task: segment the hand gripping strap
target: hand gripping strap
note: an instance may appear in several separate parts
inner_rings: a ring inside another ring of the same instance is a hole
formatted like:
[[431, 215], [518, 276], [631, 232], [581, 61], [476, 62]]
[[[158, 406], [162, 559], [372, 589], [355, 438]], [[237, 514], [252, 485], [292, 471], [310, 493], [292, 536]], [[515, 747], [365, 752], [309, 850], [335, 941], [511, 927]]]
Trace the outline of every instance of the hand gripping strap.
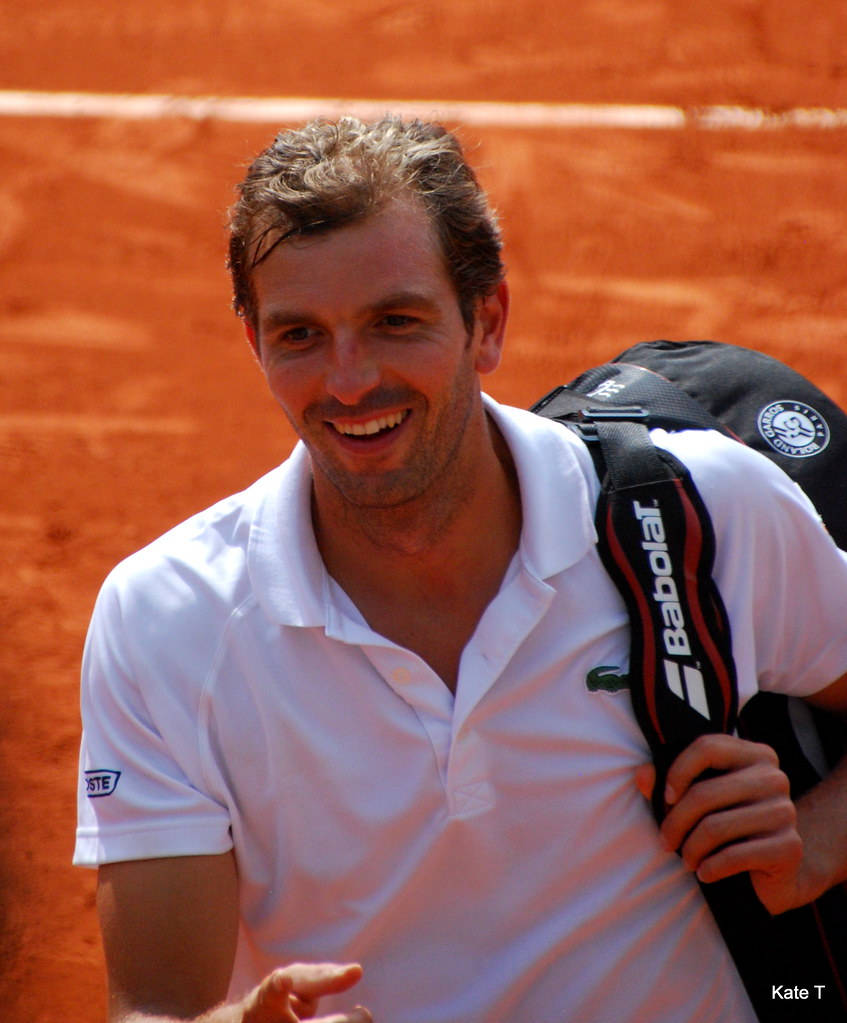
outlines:
[[[737, 690], [728, 616], [712, 575], [715, 545], [710, 517], [686, 468], [668, 453], [655, 448], [644, 425], [629, 423], [602, 423], [597, 425], [607, 472], [597, 510], [600, 557], [624, 598], [632, 625], [630, 676], [634, 712], [654, 755], [658, 778], [656, 793], [661, 794], [665, 772], [677, 754], [701, 733], [734, 731], [737, 712]], [[658, 818], [664, 816], [664, 806], [653, 806]]]

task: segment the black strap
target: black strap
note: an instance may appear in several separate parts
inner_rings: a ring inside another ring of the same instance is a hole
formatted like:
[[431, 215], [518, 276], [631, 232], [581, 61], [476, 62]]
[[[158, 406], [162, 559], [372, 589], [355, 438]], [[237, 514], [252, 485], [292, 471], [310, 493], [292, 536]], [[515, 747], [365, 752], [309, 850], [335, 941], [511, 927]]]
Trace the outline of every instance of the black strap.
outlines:
[[[607, 474], [596, 511], [600, 557], [624, 598], [632, 623], [631, 654], [632, 700], [635, 714], [653, 752], [658, 774], [656, 792], [661, 793], [667, 768], [680, 752], [703, 732], [733, 732], [737, 714], [737, 688], [728, 616], [713, 578], [714, 540], [711, 519], [685, 466], [653, 445], [646, 427], [639, 423], [602, 422], [596, 426]], [[654, 807], [658, 820], [665, 814], [661, 804]]]
[[[687, 468], [670, 454], [655, 447], [644, 424], [601, 418], [591, 425], [602, 455], [595, 460], [605, 469], [596, 518], [599, 554], [624, 598], [632, 622], [630, 680], [634, 713], [650, 745], [657, 771], [653, 808], [658, 821], [665, 813], [661, 797], [667, 770], [679, 752], [699, 735], [710, 731], [733, 732], [738, 724], [737, 687], [728, 616], [713, 577], [715, 544], [711, 520]], [[747, 874], [700, 886], [738, 969], [761, 1023], [828, 1023], [847, 1019], [847, 994], [838, 966], [847, 962], [847, 934], [844, 891], [836, 888], [810, 906], [771, 918], [758, 899]]]

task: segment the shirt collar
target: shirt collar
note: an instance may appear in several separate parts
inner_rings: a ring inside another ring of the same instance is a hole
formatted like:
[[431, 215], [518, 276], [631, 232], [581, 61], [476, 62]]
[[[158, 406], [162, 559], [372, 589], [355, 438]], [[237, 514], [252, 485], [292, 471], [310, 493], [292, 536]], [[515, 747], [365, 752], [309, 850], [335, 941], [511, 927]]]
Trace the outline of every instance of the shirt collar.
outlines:
[[[581, 441], [567, 428], [531, 413], [499, 404], [484, 394], [484, 406], [504, 437], [514, 460], [520, 488], [523, 519], [519, 555], [528, 571], [540, 579], [549, 578], [580, 560], [596, 542], [593, 514], [597, 488], [589, 454]], [[266, 476], [251, 526], [248, 548], [248, 567], [254, 592], [270, 618], [284, 625], [324, 627], [327, 623], [327, 574], [314, 537], [311, 510], [311, 462], [303, 443], [299, 442], [286, 462]]]
[[310, 458], [302, 442], [298, 442], [289, 458], [265, 478], [269, 483], [262, 493], [251, 524], [247, 560], [253, 590], [269, 617], [283, 625], [304, 626], [324, 626], [326, 619], [324, 596], [326, 570], [319, 552], [313, 530], [311, 510], [312, 479]]
[[560, 424], [530, 412], [499, 404], [483, 394], [486, 408], [505, 439], [514, 460], [520, 486], [523, 522], [519, 552], [527, 569], [541, 579], [547, 579], [576, 563], [593, 547], [597, 539], [594, 524], [594, 508], [599, 487], [591, 458], [583, 442], [570, 430]]

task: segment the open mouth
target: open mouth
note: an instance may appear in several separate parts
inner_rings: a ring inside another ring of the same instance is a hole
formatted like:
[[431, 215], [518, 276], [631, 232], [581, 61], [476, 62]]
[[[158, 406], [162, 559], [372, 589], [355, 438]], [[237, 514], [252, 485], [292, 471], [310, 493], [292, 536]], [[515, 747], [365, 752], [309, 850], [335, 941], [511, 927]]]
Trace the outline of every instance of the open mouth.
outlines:
[[395, 429], [405, 420], [409, 413], [409, 408], [404, 410], [377, 417], [363, 422], [353, 423], [332, 423], [333, 428], [342, 435], [359, 439], [371, 439], [383, 436]]

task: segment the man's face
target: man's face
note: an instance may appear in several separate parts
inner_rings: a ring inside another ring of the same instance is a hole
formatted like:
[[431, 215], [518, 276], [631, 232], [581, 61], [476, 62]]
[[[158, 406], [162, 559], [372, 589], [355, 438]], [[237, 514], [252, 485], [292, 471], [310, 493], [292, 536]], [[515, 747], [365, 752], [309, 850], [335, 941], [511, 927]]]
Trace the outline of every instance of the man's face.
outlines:
[[343, 501], [363, 507], [391, 507], [421, 496], [444, 475], [465, 440], [465, 430], [473, 415], [481, 415], [477, 373], [491, 371], [498, 363], [508, 297], [504, 286], [479, 306], [472, 331], [468, 332], [436, 238], [425, 210], [414, 200], [396, 200], [366, 219], [326, 233], [280, 243], [254, 271], [257, 331], [252, 340], [272, 392], [311, 453], [319, 501], [327, 481]]

